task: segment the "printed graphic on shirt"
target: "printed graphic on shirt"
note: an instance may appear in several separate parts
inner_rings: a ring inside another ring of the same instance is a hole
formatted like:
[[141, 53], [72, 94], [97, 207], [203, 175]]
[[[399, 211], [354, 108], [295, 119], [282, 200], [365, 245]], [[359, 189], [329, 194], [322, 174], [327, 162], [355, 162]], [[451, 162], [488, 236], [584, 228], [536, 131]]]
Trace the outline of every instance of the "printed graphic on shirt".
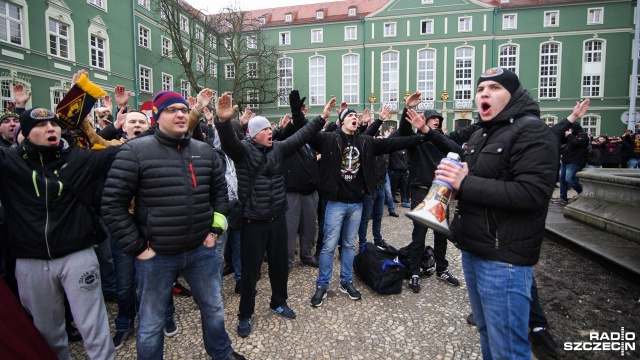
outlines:
[[360, 159], [360, 153], [359, 149], [354, 146], [346, 146], [342, 154], [342, 158], [341, 175], [347, 182], [355, 180], [361, 166]]

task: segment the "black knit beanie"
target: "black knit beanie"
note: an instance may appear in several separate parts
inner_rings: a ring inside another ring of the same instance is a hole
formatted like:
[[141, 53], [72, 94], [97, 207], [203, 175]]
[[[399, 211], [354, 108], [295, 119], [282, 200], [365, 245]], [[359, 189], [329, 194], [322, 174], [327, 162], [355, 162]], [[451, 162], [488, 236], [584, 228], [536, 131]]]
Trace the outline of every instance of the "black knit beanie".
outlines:
[[503, 86], [507, 90], [508, 90], [512, 96], [521, 85], [517, 75], [513, 72], [509, 70], [497, 67], [495, 67], [484, 71], [479, 78], [476, 85], [476, 89], [480, 83], [491, 80], [496, 82]]

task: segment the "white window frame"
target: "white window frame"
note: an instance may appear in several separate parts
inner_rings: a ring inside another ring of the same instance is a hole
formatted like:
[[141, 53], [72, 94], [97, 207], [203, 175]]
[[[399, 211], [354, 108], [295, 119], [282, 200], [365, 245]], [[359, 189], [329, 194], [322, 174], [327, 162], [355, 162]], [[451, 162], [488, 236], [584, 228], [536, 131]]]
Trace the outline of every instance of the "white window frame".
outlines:
[[311, 29], [311, 43], [323, 43], [323, 29]]
[[458, 32], [471, 32], [473, 27], [472, 26], [472, 22], [473, 18], [470, 16], [461, 16], [463, 17], [458, 17]]
[[173, 91], [173, 75], [169, 74], [163, 72], [162, 75], [161, 79], [162, 83], [162, 90], [165, 91]]
[[[603, 98], [604, 84], [605, 78], [604, 74], [605, 70], [605, 62], [606, 44], [605, 40], [599, 39], [588, 39], [583, 42], [582, 82], [581, 93], [583, 98]], [[589, 47], [587, 46], [593, 43], [593, 45], [599, 44], [599, 47]]]
[[558, 117], [555, 115], [544, 115], [540, 117], [542, 121], [546, 123], [550, 127], [558, 123]]
[[[560, 80], [562, 43], [550, 41], [540, 44], [539, 57], [539, 62], [540, 66], [539, 71], [538, 97], [541, 99], [557, 99], [560, 95]], [[557, 52], [549, 52], [543, 53], [543, 49], [547, 46], [551, 46], [556, 44], [557, 48]], [[543, 79], [547, 79], [547, 84], [543, 85]], [[550, 86], [551, 80], [555, 80], [555, 84]], [[551, 62], [555, 56], [555, 65]], [[549, 58], [546, 61], [545, 58]]]
[[225, 64], [225, 79], [229, 80], [230, 79], [234, 79], [235, 77], [235, 65], [233, 64], [228, 64]]
[[[423, 100], [435, 101], [436, 93], [436, 88], [437, 54], [435, 49], [421, 49], [417, 51], [417, 89], [421, 94], [420, 99]], [[421, 54], [427, 55], [422, 58]]]
[[[100, 69], [110, 71], [110, 41], [108, 32], [108, 28], [99, 16], [97, 16], [89, 20], [90, 25], [88, 29], [89, 49], [89, 62], [92, 66]], [[104, 49], [102, 49], [103, 54], [104, 58], [104, 66], [102, 67], [97, 66], [93, 65], [92, 60], [92, 52], [91, 37], [95, 36], [103, 41], [104, 45]]]
[[259, 24], [261, 25], [265, 25], [266, 23], [266, 18], [263, 16], [259, 18]]
[[188, 47], [184, 46], [183, 45], [183, 49], [185, 56], [186, 59], [190, 59], [190, 49]]
[[147, 10], [150, 10], [150, 0], [138, 0], [137, 2], [139, 6]]
[[580, 124], [586, 134], [591, 133], [595, 136], [596, 134], [600, 134], [601, 129], [602, 119], [601, 115], [589, 113], [583, 116], [580, 120]]
[[470, 46], [463, 46], [455, 49], [454, 58], [454, 100], [466, 100], [473, 101], [475, 94], [474, 81], [473, 77], [475, 61], [474, 57], [475, 55], [475, 48]]
[[162, 3], [160, 3], [160, 16], [161, 20], [162, 20], [166, 21], [168, 18], [168, 13], [169, 9]]
[[359, 54], [353, 53], [347, 53], [342, 56], [342, 99], [349, 104], [359, 104], [360, 102], [359, 98], [360, 88], [359, 89], [360, 81], [360, 63]]
[[[278, 75], [278, 106], [288, 106], [289, 104], [288, 98], [289, 94], [293, 89], [294, 83], [294, 62], [292, 58], [286, 57], [278, 59], [277, 67]], [[282, 63], [286, 61], [288, 63], [283, 66]]]
[[283, 32], [279, 32], [279, 46], [284, 46], [291, 45], [291, 32], [289, 31], [285, 31]]
[[352, 7], [348, 9], [348, 16], [351, 17], [356, 16], [357, 14], [357, 8], [353, 7]]
[[[434, 34], [434, 20], [432, 19], [425, 19], [420, 21], [420, 33], [421, 35], [425, 35]], [[426, 24], [430, 24], [430, 26], [428, 25]]]
[[[48, 45], [48, 51], [49, 55], [64, 59], [71, 60], [71, 45], [73, 41], [70, 30], [70, 25], [58, 19], [54, 18], [49, 18], [47, 23]], [[51, 40], [52, 36], [56, 38], [56, 45], [55, 54], [51, 49]], [[63, 41], [64, 40], [66, 47], [66, 57], [61, 54], [62, 51], [60, 47]], [[56, 31], [52, 32], [50, 28], [52, 22], [56, 24]], [[66, 35], [62, 35], [60, 32], [63, 26], [65, 27]]]
[[383, 37], [396, 37], [397, 31], [397, 26], [396, 22], [388, 22], [383, 24]]
[[[28, 6], [25, 0], [12, 0], [10, 1], [6, 1], [7, 6], [6, 11], [8, 15], [9, 11], [9, 6], [14, 6], [18, 7], [20, 20], [19, 21], [7, 15], [0, 15], [0, 21], [4, 22], [7, 29], [7, 39], [0, 39], [0, 43], [5, 43], [29, 48], [29, 37], [28, 35], [29, 29]], [[20, 43], [11, 42], [11, 22], [19, 24], [18, 25], [20, 36]]]
[[204, 56], [200, 54], [197, 54], [196, 57], [196, 70], [204, 73], [205, 69], [205, 65]]
[[511, 14], [503, 14], [502, 29], [503, 30], [513, 30], [517, 29], [517, 14], [513, 13], [509, 13]]
[[161, 55], [164, 57], [168, 58], [172, 57], [172, 53], [173, 49], [172, 41], [169, 37], [161, 36]]
[[[498, 51], [498, 66], [513, 71], [514, 73], [519, 74], [519, 63], [520, 47], [518, 44], [508, 43], [499, 46]], [[503, 53], [503, 49], [510, 52], [507, 53]], [[515, 53], [511, 52], [511, 50], [515, 50]]]
[[[149, 93], [153, 93], [153, 69], [149, 67], [143, 65], [139, 65], [138, 73], [139, 83], [139, 88], [140, 92]], [[147, 73], [143, 75], [143, 71]]]
[[[141, 24], [138, 24], [138, 46], [146, 49], [151, 50], [151, 29]], [[143, 34], [146, 33], [146, 35]], [[145, 44], [146, 41], [146, 46]]]
[[[604, 7], [599, 7], [595, 8], [588, 8], [587, 15], [587, 25], [598, 25], [603, 24], [604, 12]], [[595, 16], [597, 13], [599, 17], [595, 18]]]
[[433, 0], [422, 0], [421, 3], [424, 4], [433, 4]]
[[209, 46], [212, 50], [217, 48], [217, 40], [215, 36], [213, 35], [209, 35]]
[[[400, 55], [399, 51], [390, 50], [380, 53], [381, 65], [380, 91], [381, 97], [381, 104], [390, 103], [395, 103], [395, 106], [391, 106], [391, 110], [397, 110], [399, 98], [399, 77]], [[391, 56], [391, 55], [395, 56], [395, 59], [384, 59], [387, 55]]]
[[180, 93], [183, 98], [187, 99], [191, 94], [191, 85], [189, 81], [181, 79], [180, 89]]
[[[89, 33], [89, 56], [90, 66], [93, 67], [105, 70], [108, 70], [108, 39], [105, 38], [93, 33]], [[101, 53], [102, 59], [103, 64], [101, 67], [98, 63], [94, 63], [94, 52], [97, 60]], [[98, 45], [98, 41], [102, 41], [102, 48]], [[93, 38], [97, 39], [96, 40], [96, 45], [93, 44]]]
[[258, 63], [256, 62], [248, 62], [247, 65], [247, 78], [254, 79], [258, 78]]
[[317, 20], [324, 19], [324, 11], [319, 10], [321, 11], [316, 11], [316, 18]]
[[106, 12], [107, 10], [107, 0], [87, 0], [87, 3], [100, 9]]
[[67, 94], [68, 90], [63, 89], [62, 86], [52, 86], [54, 87], [50, 87], [50, 97], [51, 109], [56, 109], [59, 103], [62, 99]]
[[285, 14], [285, 22], [291, 22], [292, 20], [292, 14]]
[[213, 78], [217, 78], [217, 74], [218, 72], [217, 67], [217, 63], [214, 61], [210, 61], [209, 66], [209, 73]]
[[185, 16], [181, 14], [180, 15], [179, 20], [179, 24], [180, 30], [184, 32], [189, 33], [189, 19]]
[[324, 105], [326, 102], [326, 57], [321, 55], [316, 55], [309, 57], [309, 106], [320, 105]]
[[196, 24], [195, 31], [195, 39], [199, 41], [203, 40], [204, 31], [203, 28], [197, 25]]
[[[344, 35], [344, 40], [347, 41], [353, 41], [357, 40], [357, 26], [345, 26], [344, 29], [345, 30]], [[348, 32], [353, 31], [353, 37], [349, 37], [350, 33]]]
[[[253, 109], [259, 109], [259, 90], [247, 90], [247, 102], [246, 107]], [[256, 101], [254, 103], [250, 102], [252, 101]]]
[[[558, 10], [554, 10], [552, 11], [545, 11], [544, 14], [543, 26], [546, 27], [558, 27], [560, 19], [559, 20], [560, 15], [560, 11]], [[555, 24], [551, 23], [552, 20], [555, 20]]]
[[246, 38], [247, 49], [257, 49], [257, 36], [255, 35], [247, 35]]

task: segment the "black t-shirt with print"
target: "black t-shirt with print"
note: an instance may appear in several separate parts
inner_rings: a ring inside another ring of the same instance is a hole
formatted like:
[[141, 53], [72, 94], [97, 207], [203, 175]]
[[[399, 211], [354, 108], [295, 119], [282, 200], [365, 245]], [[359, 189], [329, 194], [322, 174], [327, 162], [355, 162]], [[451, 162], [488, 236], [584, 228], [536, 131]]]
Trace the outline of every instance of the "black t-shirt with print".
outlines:
[[364, 174], [362, 170], [361, 150], [354, 142], [355, 135], [347, 135], [340, 132], [343, 143], [343, 151], [341, 155], [341, 178], [338, 184], [337, 201], [347, 203], [355, 203], [362, 202], [365, 188]]

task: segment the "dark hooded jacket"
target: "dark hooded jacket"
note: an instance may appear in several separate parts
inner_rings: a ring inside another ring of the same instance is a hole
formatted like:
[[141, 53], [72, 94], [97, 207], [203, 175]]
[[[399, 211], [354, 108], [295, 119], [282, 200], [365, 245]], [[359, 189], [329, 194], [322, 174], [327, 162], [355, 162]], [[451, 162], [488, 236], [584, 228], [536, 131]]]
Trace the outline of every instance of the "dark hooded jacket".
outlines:
[[571, 134], [563, 138], [562, 144], [565, 144], [562, 153], [562, 164], [575, 164], [583, 167], [586, 162], [584, 155], [589, 143], [589, 138], [578, 122], [574, 122], [571, 127]]
[[538, 262], [548, 205], [557, 176], [558, 164], [558, 142], [550, 129], [539, 117], [539, 106], [521, 86], [514, 93], [503, 111], [490, 121], [482, 122], [481, 127], [472, 135], [465, 153], [465, 160], [468, 165], [469, 173], [463, 180], [457, 193], [458, 207], [450, 228], [452, 241], [462, 250], [483, 258], [524, 266], [532, 266]]

